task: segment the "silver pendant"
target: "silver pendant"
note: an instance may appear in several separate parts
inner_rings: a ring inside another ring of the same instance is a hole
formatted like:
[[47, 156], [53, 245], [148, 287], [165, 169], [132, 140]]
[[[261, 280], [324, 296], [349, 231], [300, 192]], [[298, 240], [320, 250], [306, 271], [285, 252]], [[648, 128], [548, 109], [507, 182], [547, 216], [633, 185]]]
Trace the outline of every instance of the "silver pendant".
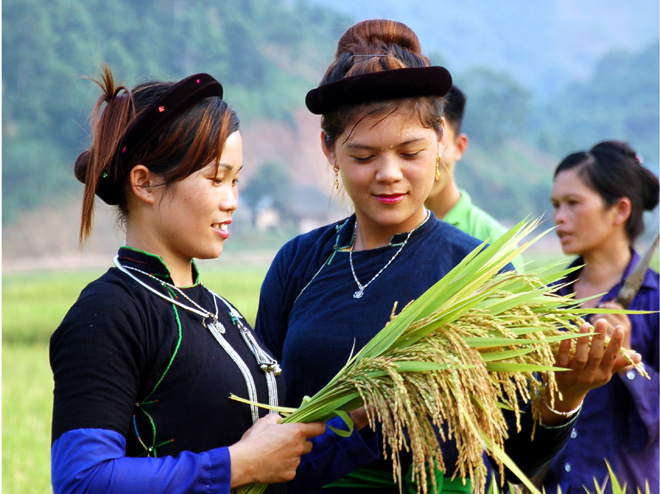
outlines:
[[205, 326], [212, 331], [216, 331], [220, 334], [225, 334], [225, 328], [223, 324], [216, 320], [212, 320], [211, 322], [207, 323], [205, 323]]
[[280, 367], [277, 362], [273, 362], [275, 363], [264, 363], [260, 365], [260, 369], [265, 373], [272, 372], [274, 376], [278, 376], [280, 375], [282, 371]]
[[212, 325], [220, 334], [224, 334], [226, 330], [223, 324], [216, 320], [216, 321], [213, 322]]
[[362, 298], [362, 297], [364, 293], [363, 289], [361, 289], [353, 293], [353, 298], [357, 299]]

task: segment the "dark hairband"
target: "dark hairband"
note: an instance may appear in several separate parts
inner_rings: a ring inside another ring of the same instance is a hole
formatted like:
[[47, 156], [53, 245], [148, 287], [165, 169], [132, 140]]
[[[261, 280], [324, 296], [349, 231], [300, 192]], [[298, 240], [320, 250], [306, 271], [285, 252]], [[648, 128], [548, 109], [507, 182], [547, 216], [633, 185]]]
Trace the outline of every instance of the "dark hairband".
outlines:
[[186, 110], [205, 98], [214, 97], [223, 98], [223, 89], [221, 84], [209, 74], [199, 73], [185, 78], [173, 85], [167, 90], [152, 104], [143, 111], [139, 115], [128, 127], [119, 145], [113, 162], [117, 168], [117, 173], [113, 174], [105, 172], [99, 180], [96, 193], [103, 201], [110, 205], [117, 205], [120, 199], [120, 189], [125, 178], [129, 172], [127, 165], [131, 162], [130, 158], [157, 134], [162, 127]]
[[447, 94], [452, 85], [452, 77], [446, 68], [438, 66], [406, 68], [367, 73], [348, 77], [321, 86], [308, 92], [305, 101], [307, 107], [312, 113], [320, 115], [329, 113], [345, 105], [352, 105], [374, 101], [378, 101], [411, 97], [432, 96], [442, 97]]

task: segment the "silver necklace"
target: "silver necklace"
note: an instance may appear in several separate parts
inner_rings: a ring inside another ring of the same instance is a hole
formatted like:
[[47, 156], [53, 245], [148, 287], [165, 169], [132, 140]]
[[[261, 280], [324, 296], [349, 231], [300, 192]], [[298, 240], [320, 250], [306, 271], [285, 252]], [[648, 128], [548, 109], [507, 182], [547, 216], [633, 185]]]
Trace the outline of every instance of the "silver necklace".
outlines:
[[359, 289], [353, 293], [353, 298], [358, 299], [362, 298], [365, 290], [370, 284], [374, 282], [379, 275], [390, 265], [399, 254], [405, 246], [416, 228], [410, 231], [401, 246], [390, 259], [366, 284], [362, 285], [358, 279], [354, 269], [353, 260], [352, 256], [356, 239], [357, 225], [357, 217], [356, 219], [353, 234], [351, 248], [349, 252], [349, 261], [353, 277]]
[[[174, 285], [158, 278], [149, 273], [134, 267], [122, 265], [116, 256], [113, 263], [123, 272], [140, 284], [145, 288], [158, 296], [187, 310], [202, 316], [202, 324], [209, 329], [217, 330], [220, 334], [224, 334], [226, 330], [223, 324], [218, 321], [218, 314], [219, 310], [217, 304], [216, 297], [212, 296], [214, 304], [215, 313], [206, 310], [189, 297], [180, 289]], [[150, 286], [144, 283], [126, 270], [131, 270], [142, 274], [175, 291], [195, 306], [193, 307], [188, 306], [162, 293]]]
[[[179, 287], [158, 278], [149, 273], [131, 266], [125, 266], [120, 263], [118, 256], [114, 256], [114, 263], [117, 268], [149, 291], [169, 302], [181, 307], [202, 317], [202, 323], [211, 333], [220, 345], [235, 363], [243, 375], [248, 390], [249, 400], [256, 404], [258, 400], [255, 382], [249, 369], [241, 357], [223, 336], [226, 330], [223, 324], [218, 321], [218, 310], [217, 299], [224, 303], [228, 310], [231, 320], [239, 329], [241, 335], [266, 377], [268, 390], [269, 402], [270, 407], [278, 407], [278, 396], [275, 376], [281, 374], [281, 369], [277, 361], [265, 352], [259, 345], [250, 330], [241, 321], [242, 315], [237, 311], [222, 297], [205, 287], [214, 301], [215, 314], [206, 310], [185, 294]], [[129, 270], [138, 272], [156, 281], [164, 287], [168, 287], [182, 296], [191, 303], [194, 307], [189, 306], [160, 292], [133, 275]], [[259, 417], [257, 404], [250, 405], [253, 422], [257, 421]]]

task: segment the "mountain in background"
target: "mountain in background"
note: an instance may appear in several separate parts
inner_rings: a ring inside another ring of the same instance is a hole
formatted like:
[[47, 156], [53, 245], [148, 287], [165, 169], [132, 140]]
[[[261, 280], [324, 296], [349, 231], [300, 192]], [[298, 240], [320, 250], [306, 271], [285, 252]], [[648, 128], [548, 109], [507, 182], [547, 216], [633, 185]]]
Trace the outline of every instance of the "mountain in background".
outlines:
[[[83, 76], [94, 76], [102, 62], [109, 62], [119, 80], [128, 85], [152, 78], [175, 80], [195, 72], [209, 72], [222, 82], [227, 100], [239, 113], [243, 135], [245, 171], [242, 175], [242, 212], [254, 208], [265, 184], [253, 179], [270, 174], [297, 185], [313, 186], [323, 194], [330, 194], [329, 168], [320, 150], [319, 119], [304, 108], [304, 94], [318, 83], [334, 52], [339, 35], [357, 20], [369, 17], [392, 17], [407, 23], [418, 32], [423, 46], [432, 59], [449, 67], [457, 83], [469, 94], [465, 126], [472, 142], [457, 171], [460, 185], [472, 193], [474, 201], [508, 224], [546, 211], [554, 166], [564, 155], [606, 139], [628, 140], [645, 158], [648, 165], [657, 168], [659, 148], [659, 81], [658, 6], [646, 0], [636, 1], [634, 9], [611, 2], [549, 0], [544, 3], [467, 1], [461, 3], [429, 2], [314, 0], [115, 0], [4, 0], [3, 6], [2, 137], [3, 252], [25, 253], [39, 246], [39, 252], [58, 253], [65, 237], [76, 249], [76, 211], [82, 188], [71, 175], [74, 159], [88, 144], [88, 117], [99, 89]], [[296, 209], [284, 203], [297, 195], [270, 197], [285, 212]], [[32, 242], [35, 223], [40, 225], [39, 242]], [[286, 190], [275, 182], [271, 191]]]
[[459, 74], [475, 66], [483, 66], [509, 74], [532, 92], [535, 98], [544, 99], [556, 96], [570, 83], [587, 81], [592, 75], [599, 60], [613, 51], [637, 54], [659, 38], [660, 5], [657, 0], [641, 0], [633, 2], [623, 2], [616, 0], [546, 0], [540, 3], [521, 0], [492, 1], [482, 0], [403, 2], [399, 0], [309, 0], [314, 4], [333, 8], [358, 20], [369, 18], [390, 18], [406, 23], [417, 33], [426, 52], [439, 54], [452, 73]]
[[72, 165], [76, 157], [88, 144], [89, 115], [98, 93], [98, 87], [85, 78], [97, 76], [102, 63], [108, 62], [118, 81], [130, 87], [149, 79], [176, 80], [196, 72], [209, 72], [222, 82], [227, 100], [237, 111], [245, 128], [252, 122], [263, 119], [279, 122], [282, 126], [295, 127], [295, 112], [303, 105], [305, 91], [315, 83], [331, 53], [337, 26], [346, 22], [346, 17], [331, 10], [303, 3], [294, 9], [279, 0], [139, 0], [7, 0], [2, 3], [3, 71], [2, 138], [3, 223], [16, 221], [20, 213], [44, 205], [60, 204], [81, 190], [72, 176]]

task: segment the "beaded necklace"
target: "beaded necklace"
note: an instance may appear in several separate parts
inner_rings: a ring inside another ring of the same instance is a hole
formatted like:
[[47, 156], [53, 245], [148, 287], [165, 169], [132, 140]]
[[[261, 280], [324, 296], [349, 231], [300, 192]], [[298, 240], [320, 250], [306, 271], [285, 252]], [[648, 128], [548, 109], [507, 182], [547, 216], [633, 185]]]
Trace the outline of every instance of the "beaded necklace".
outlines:
[[[149, 291], [157, 296], [186, 310], [201, 316], [203, 326], [209, 330], [216, 340], [238, 367], [244, 378], [248, 391], [250, 401], [256, 403], [258, 399], [254, 379], [249, 369], [241, 357], [224, 337], [226, 329], [222, 323], [218, 321], [219, 308], [217, 302], [218, 298], [226, 306], [231, 321], [239, 330], [241, 336], [255, 358], [267, 381], [269, 403], [270, 407], [278, 407], [277, 385], [274, 377], [282, 373], [278, 362], [269, 355], [261, 348], [250, 330], [242, 321], [242, 315], [222, 297], [202, 285], [213, 300], [215, 313], [210, 312], [202, 307], [185, 294], [181, 289], [172, 284], [160, 279], [149, 273], [134, 267], [121, 264], [117, 255], [112, 261], [118, 269]], [[159, 291], [145, 283], [129, 271], [135, 271], [156, 281], [164, 288], [177, 293], [193, 305], [188, 305]], [[253, 423], [259, 419], [258, 406], [250, 404]]]

